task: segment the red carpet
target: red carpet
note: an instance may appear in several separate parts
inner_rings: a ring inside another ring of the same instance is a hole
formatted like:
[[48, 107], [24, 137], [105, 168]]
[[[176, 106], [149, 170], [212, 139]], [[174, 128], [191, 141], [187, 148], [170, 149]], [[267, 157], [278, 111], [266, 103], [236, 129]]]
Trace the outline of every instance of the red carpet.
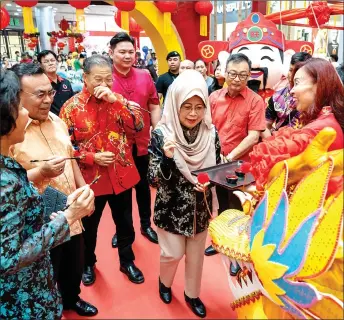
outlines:
[[[159, 260], [159, 246], [150, 242], [141, 235], [137, 208], [135, 199], [133, 214], [136, 235], [136, 239], [133, 246], [136, 257], [135, 263], [142, 271], [145, 277], [145, 283], [136, 285], [130, 282], [125, 275], [119, 271], [119, 262], [117, 250], [111, 247], [111, 241], [115, 228], [108, 205], [103, 214], [98, 233], [98, 239], [96, 251], [98, 261], [96, 267], [96, 283], [89, 287], [82, 286], [81, 298], [95, 305], [99, 311], [98, 315], [92, 319], [199, 319], [189, 309], [186, 305], [183, 294], [184, 290], [184, 260], [180, 263], [172, 289], [173, 299], [171, 305], [166, 305], [160, 300], [158, 292]], [[231, 297], [225, 273], [220, 256], [216, 255], [212, 257], [205, 257], [202, 283], [201, 298], [207, 308], [207, 319], [236, 319], [236, 314], [230, 308]], [[74, 312], [64, 312], [64, 319], [85, 319], [85, 317], [80, 317]]]

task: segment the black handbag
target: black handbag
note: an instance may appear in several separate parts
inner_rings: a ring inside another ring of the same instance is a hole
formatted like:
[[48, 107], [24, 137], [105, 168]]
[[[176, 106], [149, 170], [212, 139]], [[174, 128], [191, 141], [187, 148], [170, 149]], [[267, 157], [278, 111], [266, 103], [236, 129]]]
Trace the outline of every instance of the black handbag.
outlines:
[[62, 210], [66, 205], [67, 201], [67, 195], [54, 188], [49, 185], [45, 190], [43, 194], [42, 195], [44, 203], [45, 210], [44, 211], [44, 222], [47, 223], [51, 221], [50, 216], [53, 212], [57, 213], [57, 212]]

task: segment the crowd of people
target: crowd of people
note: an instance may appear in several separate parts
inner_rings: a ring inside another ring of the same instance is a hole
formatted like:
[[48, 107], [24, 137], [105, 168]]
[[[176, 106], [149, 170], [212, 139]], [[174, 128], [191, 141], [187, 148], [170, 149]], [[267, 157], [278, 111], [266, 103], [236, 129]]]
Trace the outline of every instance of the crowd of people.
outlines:
[[[121, 31], [110, 40], [109, 54], [92, 53], [89, 57], [71, 54], [66, 57], [45, 49], [37, 55], [37, 63], [30, 61], [1, 70], [0, 104], [1, 110], [1, 270], [1, 318], [61, 318], [63, 310], [72, 309], [82, 316], [95, 316], [98, 311], [96, 307], [80, 298], [80, 283], [89, 286], [95, 283], [97, 232], [105, 205], [109, 204], [116, 230], [111, 242], [112, 248], [118, 248], [119, 269], [132, 283], [141, 284], [146, 278], [135, 262], [132, 192], [135, 187], [140, 223], [140, 231], [147, 240], [160, 246], [160, 271], [157, 275], [157, 293], [165, 304], [172, 302], [172, 285], [180, 260], [186, 256], [184, 295], [186, 304], [200, 318], [206, 317], [206, 307], [200, 298], [204, 256], [217, 254], [213, 247], [205, 248], [208, 227], [211, 217], [237, 204], [229, 201], [226, 189], [199, 182], [190, 172], [239, 159], [251, 162], [257, 190], [263, 190], [270, 178], [269, 170], [275, 163], [301, 153], [316, 134], [326, 127], [335, 128], [337, 135], [329, 150], [343, 148], [344, 108], [344, 88], [333, 65], [324, 59], [314, 58], [305, 53], [297, 53], [292, 57], [287, 86], [274, 94], [267, 103], [247, 85], [253, 64], [243, 53], [229, 55], [223, 75], [219, 63], [215, 67], [214, 76], [209, 75], [204, 60], [181, 60], [181, 54], [174, 50], [166, 55], [169, 71], [155, 78], [150, 69], [158, 71], [154, 52], [146, 62], [136, 53], [134, 38]], [[82, 71], [82, 87], [75, 91], [70, 81], [59, 74], [59, 69]], [[153, 215], [151, 211], [151, 187], [157, 190]], [[52, 198], [56, 199], [53, 207], [47, 206]], [[341, 178], [330, 182], [341, 185]], [[151, 225], [152, 214], [156, 230]]]

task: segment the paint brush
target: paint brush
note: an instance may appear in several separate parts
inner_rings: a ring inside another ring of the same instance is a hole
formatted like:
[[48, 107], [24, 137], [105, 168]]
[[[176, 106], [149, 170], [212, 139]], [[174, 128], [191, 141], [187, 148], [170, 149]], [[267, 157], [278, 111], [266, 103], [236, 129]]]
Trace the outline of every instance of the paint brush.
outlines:
[[[53, 159], [45, 159], [41, 160], [30, 160], [31, 163], [42, 162], [50, 161]], [[63, 159], [65, 160], [79, 160], [82, 158], [80, 157], [72, 157], [68, 158]]]

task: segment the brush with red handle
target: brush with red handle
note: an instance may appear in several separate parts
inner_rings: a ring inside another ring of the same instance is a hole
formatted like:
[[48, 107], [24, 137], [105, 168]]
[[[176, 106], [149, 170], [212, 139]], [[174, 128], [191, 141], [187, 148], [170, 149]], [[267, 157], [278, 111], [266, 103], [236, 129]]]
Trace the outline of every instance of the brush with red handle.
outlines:
[[[199, 184], [205, 185], [206, 183], [210, 183], [210, 179], [208, 173], [205, 172], [203, 173], [198, 174], [197, 179]], [[206, 197], [205, 188], [203, 192], [204, 196], [204, 200], [206, 204], [209, 215], [212, 217], [212, 214], [207, 201]]]

